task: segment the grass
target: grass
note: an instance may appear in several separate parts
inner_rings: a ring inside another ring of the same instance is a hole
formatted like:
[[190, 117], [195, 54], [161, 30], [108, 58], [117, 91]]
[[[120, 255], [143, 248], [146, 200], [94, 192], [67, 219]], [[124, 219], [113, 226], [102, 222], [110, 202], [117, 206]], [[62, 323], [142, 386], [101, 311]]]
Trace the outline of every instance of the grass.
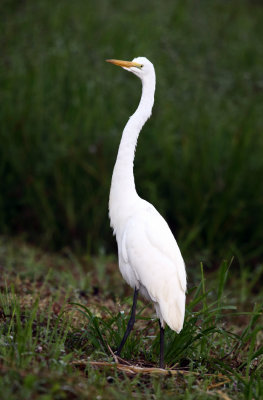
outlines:
[[[0, 237], [0, 266], [2, 276], [0, 298], [0, 386], [2, 399], [82, 399], [93, 398], [122, 399], [126, 398], [161, 399], [261, 399], [263, 395], [263, 322], [262, 315], [263, 305], [258, 282], [254, 281], [248, 270], [246, 282], [231, 266], [231, 261], [223, 261], [216, 272], [208, 271], [202, 264], [194, 274], [190, 271], [185, 322], [182, 332], [178, 335], [166, 328], [165, 367], [173, 369], [173, 375], [165, 376], [158, 373], [153, 369], [158, 363], [159, 342], [158, 323], [154, 320], [152, 307], [140, 299], [135, 327], [123, 350], [122, 356], [130, 366], [114, 366], [110, 348], [116, 349], [125, 330], [132, 299], [131, 293], [120, 277], [117, 265], [111, 257], [102, 256], [96, 260], [85, 257], [80, 259], [67, 251], [60, 254], [48, 254], [19, 240], [13, 241]], [[263, 266], [259, 264], [257, 274], [259, 280], [263, 273]], [[130, 371], [137, 366], [141, 367], [140, 374]], [[102, 272], [110, 278], [103, 283]], [[95, 362], [101, 363], [94, 367]]]
[[[150, 4], [137, 0], [130, 2], [100, 0], [95, 2], [52, 0], [25, 1], [3, 0], [0, 5], [1, 20], [0, 31], [0, 234], [0, 399], [110, 399], [194, 399], [254, 400], [263, 398], [263, 323], [262, 319], [263, 189], [263, 143], [262, 128], [263, 8], [261, 2], [254, 0], [227, 1], [153, 0]], [[135, 172], [138, 193], [156, 206], [169, 223], [178, 241], [187, 262], [189, 282], [185, 323], [180, 336], [166, 328], [165, 360], [171, 375], [162, 375], [156, 368], [159, 349], [158, 325], [154, 317], [152, 307], [139, 300], [135, 329], [124, 347], [122, 355], [129, 364], [114, 364], [112, 354], [120, 342], [129, 317], [132, 293], [122, 280], [114, 257], [115, 243], [108, 223], [107, 208], [110, 179], [123, 126], [138, 103], [141, 84], [134, 77], [105, 63], [106, 58], [130, 59], [139, 55], [147, 56], [155, 64], [157, 76], [156, 100], [153, 115], [143, 130], [136, 153]], [[21, 239], [9, 239], [20, 234]]]
[[233, 1], [207, 0], [196, 3], [183, 0], [153, 1], [149, 5], [137, 0], [130, 2], [101, 0], [94, 3], [78, 0], [72, 2], [44, 0], [16, 2], [12, 0], [3, 0], [1, 4], [0, 113], [0, 231], [6, 233], [23, 233], [27, 238], [53, 249], [68, 246], [97, 254], [101, 248], [107, 253], [113, 252], [114, 243], [107, 219], [108, 195], [111, 175], [123, 126], [137, 105], [140, 93], [140, 84], [136, 78], [105, 63], [106, 58], [118, 58], [129, 59], [139, 55], [145, 55], [154, 62], [157, 74], [156, 102], [152, 118], [145, 127], [138, 145], [135, 166], [136, 181], [139, 194], [154, 204], [168, 220], [187, 259], [194, 263], [234, 256], [240, 261], [255, 266], [262, 257], [263, 191], [261, 181], [263, 171], [262, 110], [263, 95], [262, 76], [262, 64], [263, 8], [261, 2], [248, 0]]

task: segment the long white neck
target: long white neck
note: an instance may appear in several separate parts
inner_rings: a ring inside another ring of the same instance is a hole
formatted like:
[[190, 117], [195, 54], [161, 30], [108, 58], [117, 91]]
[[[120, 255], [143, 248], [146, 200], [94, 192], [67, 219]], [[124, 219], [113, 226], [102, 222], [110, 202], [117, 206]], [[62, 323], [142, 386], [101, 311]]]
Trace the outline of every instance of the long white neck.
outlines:
[[109, 213], [112, 227], [115, 229], [116, 223], [116, 219], [124, 218], [130, 216], [126, 214], [131, 210], [131, 205], [138, 197], [135, 186], [133, 169], [136, 145], [140, 131], [147, 120], [151, 116], [152, 108], [154, 103], [155, 81], [155, 75], [153, 74], [152, 76], [142, 81], [142, 96], [138, 107], [135, 112], [130, 118], [125, 126], [120, 144], [116, 161], [113, 172], [110, 192], [109, 207]]

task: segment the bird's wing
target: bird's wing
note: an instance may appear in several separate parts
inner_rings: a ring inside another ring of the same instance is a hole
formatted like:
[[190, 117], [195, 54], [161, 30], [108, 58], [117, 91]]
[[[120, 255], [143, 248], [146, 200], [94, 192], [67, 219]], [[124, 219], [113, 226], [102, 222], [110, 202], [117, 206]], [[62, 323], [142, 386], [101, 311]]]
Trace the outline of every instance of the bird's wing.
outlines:
[[[180, 331], [178, 327], [183, 322], [183, 315], [177, 316], [184, 313], [184, 308], [186, 285], [186, 276], [184, 262], [180, 251], [167, 223], [163, 218], [151, 204], [146, 202], [143, 206], [129, 218], [123, 237], [122, 247], [129, 264], [133, 269], [140, 283], [147, 291], [152, 300], [160, 305], [161, 313], [164, 319], [173, 330]], [[171, 322], [173, 318], [172, 314], [176, 314], [177, 321], [180, 318], [180, 324]], [[177, 308], [177, 312], [173, 311]], [[177, 328], [174, 328], [175, 324]]]
[[147, 209], [145, 229], [150, 242], [162, 254], [168, 258], [172, 263], [177, 273], [181, 288], [185, 293], [186, 289], [186, 277], [185, 266], [180, 250], [176, 241], [166, 221], [152, 205], [148, 203]]
[[169, 260], [168, 264], [172, 267], [172, 272], [176, 272], [180, 283], [181, 288], [185, 293], [186, 289], [186, 275], [184, 262], [180, 250], [174, 237], [166, 221], [151, 204], [146, 202], [143, 208], [130, 217], [123, 235], [122, 249], [127, 261], [135, 256], [140, 257], [145, 251], [149, 256], [149, 263], [150, 261], [150, 251], [158, 253], [162, 260], [161, 264], [165, 264], [165, 260]]

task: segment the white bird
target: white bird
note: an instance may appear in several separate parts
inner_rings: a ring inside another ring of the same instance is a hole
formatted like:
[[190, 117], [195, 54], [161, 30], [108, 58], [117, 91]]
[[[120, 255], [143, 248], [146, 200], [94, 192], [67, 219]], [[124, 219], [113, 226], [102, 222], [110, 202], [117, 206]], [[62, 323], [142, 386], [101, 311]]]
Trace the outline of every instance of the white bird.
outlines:
[[184, 262], [178, 245], [166, 221], [150, 203], [142, 199], [136, 192], [133, 168], [137, 140], [142, 127], [151, 115], [154, 102], [155, 84], [156, 83], [154, 66], [146, 57], [139, 57], [129, 61], [111, 59], [106, 61], [119, 66], [139, 77], [142, 82], [142, 96], [138, 107], [133, 115], [129, 119], [123, 132], [112, 177], [109, 202], [109, 210], [110, 222], [117, 240], [119, 265], [120, 271], [124, 279], [134, 290], [133, 304], [130, 319], [125, 334], [117, 351], [119, 356], [135, 321], [135, 314], [137, 299], [139, 291], [147, 299], [152, 301], [155, 307], [160, 326], [160, 367], [164, 369], [164, 331], [165, 323], [173, 330], [179, 333], [183, 326], [185, 310], [186, 275]]

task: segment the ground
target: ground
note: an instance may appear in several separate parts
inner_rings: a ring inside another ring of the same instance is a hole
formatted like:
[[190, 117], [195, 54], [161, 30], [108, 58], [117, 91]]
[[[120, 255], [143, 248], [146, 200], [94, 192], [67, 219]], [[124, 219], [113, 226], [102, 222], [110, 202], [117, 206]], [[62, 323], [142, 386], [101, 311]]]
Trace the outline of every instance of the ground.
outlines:
[[159, 399], [263, 399], [263, 352], [262, 301], [259, 283], [263, 273], [263, 266], [254, 267], [253, 274], [244, 268], [240, 270], [231, 260], [224, 261], [212, 270], [201, 264], [188, 271], [188, 285], [187, 306], [184, 330], [178, 335], [166, 328], [166, 373], [158, 369], [159, 333], [152, 306], [139, 300], [137, 318], [134, 330], [124, 348], [121, 360], [115, 363], [113, 353], [119, 344], [127, 323], [132, 300], [132, 293], [120, 276], [115, 257], [101, 254], [97, 257], [77, 256], [66, 248], [58, 254], [52, 254], [26, 244], [22, 240], [2, 237], [0, 241], [0, 272], [2, 276], [0, 298], [0, 377], [1, 399], [17, 399], [125, 399], [130, 398]]

